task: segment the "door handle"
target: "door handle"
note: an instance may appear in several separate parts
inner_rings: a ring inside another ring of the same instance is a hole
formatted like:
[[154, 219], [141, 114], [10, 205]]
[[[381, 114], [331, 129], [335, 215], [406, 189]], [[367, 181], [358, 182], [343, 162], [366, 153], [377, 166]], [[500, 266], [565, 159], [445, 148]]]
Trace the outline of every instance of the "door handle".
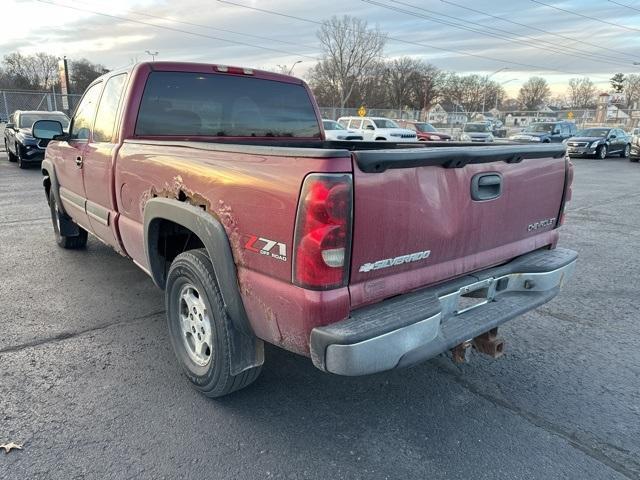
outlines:
[[83, 158], [81, 156], [77, 156], [75, 160], [76, 165], [78, 168], [82, 168], [83, 164]]
[[499, 197], [502, 192], [502, 176], [498, 173], [484, 173], [480, 174], [476, 174], [472, 179], [471, 184], [471, 196], [473, 200], [480, 201], [492, 200]]

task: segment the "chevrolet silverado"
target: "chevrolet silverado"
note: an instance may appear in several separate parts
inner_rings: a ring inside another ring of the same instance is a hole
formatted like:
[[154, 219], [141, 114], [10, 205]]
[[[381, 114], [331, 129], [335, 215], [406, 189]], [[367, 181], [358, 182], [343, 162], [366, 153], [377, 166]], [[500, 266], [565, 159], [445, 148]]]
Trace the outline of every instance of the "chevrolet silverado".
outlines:
[[577, 253], [556, 246], [567, 200], [571, 199], [572, 167], [562, 145], [485, 145], [445, 142], [393, 143], [326, 141], [317, 105], [306, 83], [293, 77], [246, 68], [191, 63], [151, 62], [107, 73], [89, 85], [72, 118], [68, 132], [54, 119], [35, 122], [33, 136], [49, 141], [41, 170], [57, 243], [64, 248], [85, 248], [89, 233], [132, 260], [164, 291], [168, 329], [178, 362], [196, 389], [215, 398], [246, 386], [257, 379], [264, 361], [264, 341], [311, 358], [317, 369], [340, 375], [363, 375], [411, 365], [449, 351], [459, 361], [469, 346], [498, 357], [504, 344], [497, 334], [497, 326], [552, 299], [574, 271]]

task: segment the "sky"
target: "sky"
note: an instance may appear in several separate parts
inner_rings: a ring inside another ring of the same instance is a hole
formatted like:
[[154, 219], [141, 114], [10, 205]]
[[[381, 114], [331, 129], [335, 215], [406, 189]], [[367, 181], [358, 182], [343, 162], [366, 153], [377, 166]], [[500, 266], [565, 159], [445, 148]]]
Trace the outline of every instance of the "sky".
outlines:
[[[387, 58], [406, 56], [423, 59], [444, 70], [465, 74], [491, 75], [491, 79], [502, 83], [510, 96], [516, 96], [521, 84], [533, 75], [545, 76], [556, 95], [564, 94], [569, 78], [588, 76], [603, 90], [608, 89], [608, 80], [615, 72], [640, 73], [640, 34], [640, 0], [321, 0], [81, 0], [0, 0], [2, 31], [0, 38], [0, 57], [15, 51], [27, 54], [41, 51], [74, 59], [83, 57], [112, 69], [152, 58], [146, 51], [158, 52], [156, 59], [229, 64], [258, 68], [272, 68], [278, 65], [295, 65], [294, 73], [302, 77], [316, 62], [322, 51], [316, 36], [318, 23], [332, 16], [345, 14], [361, 18], [390, 35], [384, 51]], [[246, 7], [279, 12], [289, 17], [253, 10]]]

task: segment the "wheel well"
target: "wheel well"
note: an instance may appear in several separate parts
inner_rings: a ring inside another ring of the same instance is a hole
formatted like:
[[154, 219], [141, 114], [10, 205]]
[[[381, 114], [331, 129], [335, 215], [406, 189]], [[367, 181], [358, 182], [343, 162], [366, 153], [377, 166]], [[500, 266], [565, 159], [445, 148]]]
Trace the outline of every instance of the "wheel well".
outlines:
[[386, 141], [386, 138], [382, 137], [376, 137], [375, 140], [378, 141]]
[[164, 265], [163, 284], [166, 279], [166, 275], [172, 262], [179, 254], [192, 249], [204, 248], [205, 246], [201, 239], [197, 235], [187, 228], [177, 223], [164, 219], [155, 219], [153, 227], [157, 232], [156, 242], [150, 246], [149, 256], [156, 256], [163, 261]]

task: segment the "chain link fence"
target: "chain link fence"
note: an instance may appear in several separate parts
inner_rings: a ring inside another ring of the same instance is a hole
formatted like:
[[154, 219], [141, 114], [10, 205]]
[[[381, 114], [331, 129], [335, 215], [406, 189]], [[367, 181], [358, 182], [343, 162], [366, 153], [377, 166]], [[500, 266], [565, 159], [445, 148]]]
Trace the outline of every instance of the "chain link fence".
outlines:
[[17, 110], [59, 111], [70, 115], [74, 110], [82, 95], [74, 94], [63, 95], [59, 93], [49, 92], [21, 91], [8, 91], [0, 90], [0, 118], [3, 122], [7, 122], [10, 115]]
[[[640, 126], [640, 108], [620, 108], [610, 104], [607, 109], [551, 109], [531, 111], [502, 111], [493, 109], [485, 113], [475, 112], [464, 112], [461, 108], [451, 111], [447, 111], [438, 106], [431, 110], [383, 109], [371, 108], [366, 110], [366, 116], [421, 121], [429, 122], [435, 127], [444, 132], [453, 134], [455, 138], [464, 124], [471, 121], [490, 120], [498, 120], [503, 123], [507, 131], [507, 135], [517, 132], [536, 122], [553, 122], [562, 120], [574, 122], [579, 129], [596, 126], [604, 126], [620, 128], [629, 131]], [[341, 117], [348, 116], [358, 116], [358, 108], [320, 107], [320, 111], [323, 118], [336, 120]]]

